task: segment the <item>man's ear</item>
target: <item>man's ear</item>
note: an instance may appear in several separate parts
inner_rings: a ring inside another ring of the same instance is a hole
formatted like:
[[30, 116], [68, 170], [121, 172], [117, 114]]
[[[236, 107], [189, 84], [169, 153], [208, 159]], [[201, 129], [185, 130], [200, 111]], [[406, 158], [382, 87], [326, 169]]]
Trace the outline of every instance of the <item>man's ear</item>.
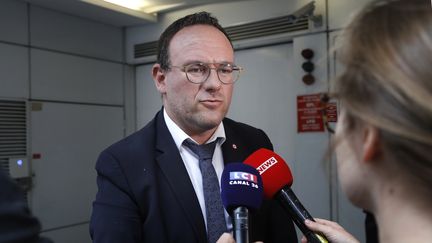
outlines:
[[381, 155], [381, 151], [380, 136], [378, 129], [375, 127], [367, 124], [364, 130], [363, 147], [363, 161], [368, 162], [374, 161], [376, 159]]
[[152, 76], [155, 83], [155, 85], [158, 91], [162, 94], [164, 94], [166, 91], [166, 76], [161, 67], [160, 64], [157, 63], [153, 65], [152, 70]]

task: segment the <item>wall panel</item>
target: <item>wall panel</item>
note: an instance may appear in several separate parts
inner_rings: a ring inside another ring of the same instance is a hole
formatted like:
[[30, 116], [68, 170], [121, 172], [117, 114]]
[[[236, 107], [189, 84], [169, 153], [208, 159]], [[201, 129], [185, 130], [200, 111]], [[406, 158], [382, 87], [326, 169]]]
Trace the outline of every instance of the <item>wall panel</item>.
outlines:
[[355, 14], [357, 12], [362, 9], [362, 7], [373, 0], [346, 0], [342, 1], [338, 0], [328, 0], [328, 12], [329, 30], [335, 30], [343, 28], [351, 19]]
[[4, 44], [0, 43], [0, 97], [21, 98], [25, 99], [29, 97], [29, 79], [28, 56], [28, 48], [14, 45]]
[[116, 61], [122, 61], [123, 57], [122, 53], [123, 49], [122, 32], [121, 28], [99, 23], [81, 18], [56, 12], [46, 9], [32, 6], [30, 10], [31, 32], [31, 44], [35, 46], [50, 49], [89, 56]]
[[27, 5], [24, 1], [9, 0], [0, 0], [0, 40], [10, 42], [21, 44], [28, 44], [28, 26]]
[[35, 99], [76, 102], [121, 105], [123, 104], [123, 69], [122, 64], [119, 64], [63, 54], [35, 49], [31, 50], [31, 73], [32, 77], [31, 90], [31, 98]]

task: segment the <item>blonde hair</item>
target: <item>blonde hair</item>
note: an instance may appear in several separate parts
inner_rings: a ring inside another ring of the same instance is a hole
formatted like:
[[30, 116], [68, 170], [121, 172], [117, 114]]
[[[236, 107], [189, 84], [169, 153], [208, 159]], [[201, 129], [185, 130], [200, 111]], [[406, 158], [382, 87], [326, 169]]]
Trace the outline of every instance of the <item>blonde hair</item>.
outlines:
[[430, 0], [397, 0], [395, 1], [382, 1], [374, 2], [357, 15], [344, 31], [342, 35], [343, 43], [338, 52], [341, 62], [346, 69], [335, 82], [334, 90], [343, 105], [348, 118], [349, 129], [353, 129], [358, 124], [364, 122], [371, 124], [380, 130], [380, 136], [384, 150], [387, 154], [392, 155], [394, 159], [402, 169], [410, 172], [412, 176], [426, 182], [426, 186], [432, 186], [432, 10]]

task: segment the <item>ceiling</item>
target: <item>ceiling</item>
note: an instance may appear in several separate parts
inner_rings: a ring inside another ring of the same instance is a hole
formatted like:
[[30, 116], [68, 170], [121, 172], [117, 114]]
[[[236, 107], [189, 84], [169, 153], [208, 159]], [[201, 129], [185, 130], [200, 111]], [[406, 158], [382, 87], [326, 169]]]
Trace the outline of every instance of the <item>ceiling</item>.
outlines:
[[[120, 27], [140, 25], [154, 23], [157, 21], [156, 15], [143, 13], [135, 10], [130, 10], [116, 5], [113, 9], [111, 4], [103, 3], [101, 4], [112, 8], [112, 9], [90, 3], [95, 1], [93, 0], [20, 0], [38, 6], [81, 17], [116, 26]], [[155, 0], [151, 1], [163, 4], [176, 4], [181, 3], [181, 5], [169, 10], [171, 11], [194, 6], [214, 3], [231, 2], [234, 0]], [[168, 12], [166, 10], [161, 12]], [[241, 1], [243, 0], [236, 0]]]

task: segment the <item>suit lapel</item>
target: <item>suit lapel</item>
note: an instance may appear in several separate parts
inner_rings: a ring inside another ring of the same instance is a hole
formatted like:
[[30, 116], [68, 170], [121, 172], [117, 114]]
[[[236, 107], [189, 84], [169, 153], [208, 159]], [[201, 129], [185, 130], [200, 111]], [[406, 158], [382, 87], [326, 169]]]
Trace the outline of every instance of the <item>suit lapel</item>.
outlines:
[[241, 136], [237, 136], [233, 127], [231, 127], [229, 123], [224, 122], [224, 127], [225, 131], [226, 139], [222, 146], [223, 157], [224, 161], [225, 164], [235, 162], [243, 162], [248, 155], [249, 150], [245, 145], [240, 138], [241, 138]]
[[172, 191], [177, 199], [177, 201], [183, 209], [183, 212], [189, 221], [198, 239], [198, 242], [206, 242], [207, 240], [205, 225], [200, 206], [198, 200], [184, 164], [173, 139], [169, 131], [163, 118], [163, 112], [159, 112], [156, 118], [156, 159], [158, 164], [170, 186]]

